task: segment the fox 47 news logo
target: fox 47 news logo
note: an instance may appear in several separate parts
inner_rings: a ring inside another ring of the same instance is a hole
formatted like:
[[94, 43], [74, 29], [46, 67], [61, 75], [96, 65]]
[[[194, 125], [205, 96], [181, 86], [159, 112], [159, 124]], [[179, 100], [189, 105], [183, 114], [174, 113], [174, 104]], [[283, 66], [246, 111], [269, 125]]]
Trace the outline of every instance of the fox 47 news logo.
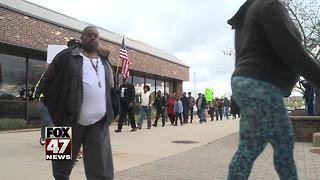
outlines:
[[45, 144], [46, 160], [71, 160], [72, 158], [72, 128], [70, 127], [46, 127], [46, 132], [45, 130], [46, 137]]

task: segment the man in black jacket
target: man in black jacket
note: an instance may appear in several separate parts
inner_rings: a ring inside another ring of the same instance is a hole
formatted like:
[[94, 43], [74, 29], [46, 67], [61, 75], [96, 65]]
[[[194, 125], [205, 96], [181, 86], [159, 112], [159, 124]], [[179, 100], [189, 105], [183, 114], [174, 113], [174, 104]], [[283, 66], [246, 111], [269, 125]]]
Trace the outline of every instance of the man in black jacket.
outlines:
[[118, 92], [120, 99], [120, 114], [118, 122], [118, 129], [115, 130], [115, 132], [121, 132], [122, 127], [127, 115], [128, 114], [130, 122], [132, 128], [131, 132], [133, 132], [137, 130], [136, 126], [133, 109], [134, 105], [135, 95], [135, 91], [134, 86], [126, 81], [126, 79], [123, 79], [123, 83], [119, 88]]
[[155, 127], [157, 127], [157, 123], [159, 118], [160, 118], [160, 114], [161, 115], [162, 121], [162, 127], [166, 126], [165, 125], [165, 110], [166, 102], [165, 97], [161, 95], [161, 91], [159, 91], [161, 90], [157, 91], [157, 94], [154, 104], [153, 104], [156, 110], [156, 114], [155, 121], [153, 125]]
[[190, 104], [190, 99], [186, 96], [186, 92], [183, 92], [183, 95], [180, 99], [182, 103], [183, 107], [183, 123], [186, 123], [184, 124], [188, 123], [188, 119]]
[[41, 81], [39, 85], [45, 94], [44, 102], [47, 107], [52, 118], [54, 126], [72, 126], [72, 161], [52, 161], [53, 176], [59, 180], [68, 180], [81, 145], [83, 145], [83, 152], [85, 157], [84, 162], [85, 171], [87, 179], [113, 179], [114, 174], [113, 169], [113, 164], [108, 126], [110, 125], [114, 116], [113, 109], [113, 103], [116, 103], [113, 78], [113, 72], [110, 64], [103, 56], [99, 55], [99, 33], [95, 26], [88, 26], [82, 31], [81, 38], [81, 48], [78, 47], [65, 49], [56, 55]]
[[196, 101], [197, 112], [197, 116], [198, 114], [200, 124], [204, 122], [206, 122], [205, 111], [207, 103], [205, 98], [203, 94], [199, 93], [198, 92], [198, 97]]

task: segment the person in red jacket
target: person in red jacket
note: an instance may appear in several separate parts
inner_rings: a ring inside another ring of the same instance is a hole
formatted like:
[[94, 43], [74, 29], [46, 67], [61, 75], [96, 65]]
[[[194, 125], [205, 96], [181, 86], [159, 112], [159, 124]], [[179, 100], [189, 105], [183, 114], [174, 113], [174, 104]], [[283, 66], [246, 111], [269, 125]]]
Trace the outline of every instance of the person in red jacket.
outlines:
[[169, 95], [169, 96], [166, 103], [167, 109], [167, 113], [169, 118], [172, 125], [174, 125], [175, 117], [174, 107], [175, 103], [175, 96], [177, 95], [173, 94], [171, 95]]

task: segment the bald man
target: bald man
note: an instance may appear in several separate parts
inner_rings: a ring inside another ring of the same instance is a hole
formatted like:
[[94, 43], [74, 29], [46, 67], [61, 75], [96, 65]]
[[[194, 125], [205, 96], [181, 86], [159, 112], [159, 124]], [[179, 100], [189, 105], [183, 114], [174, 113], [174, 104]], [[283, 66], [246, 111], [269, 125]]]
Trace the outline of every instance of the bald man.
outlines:
[[58, 180], [68, 180], [81, 145], [83, 146], [84, 162], [85, 173], [88, 180], [106, 180], [113, 179], [114, 173], [109, 133], [109, 126], [113, 118], [113, 104], [116, 103], [115, 95], [112, 69], [105, 55], [99, 55], [99, 33], [95, 26], [88, 26], [82, 31], [81, 38], [81, 47], [71, 48], [66, 49], [57, 54], [48, 69], [41, 82], [41, 85], [46, 95], [44, 102], [49, 111], [55, 126], [72, 126], [72, 154], [73, 156], [71, 161], [52, 161], [53, 177]]

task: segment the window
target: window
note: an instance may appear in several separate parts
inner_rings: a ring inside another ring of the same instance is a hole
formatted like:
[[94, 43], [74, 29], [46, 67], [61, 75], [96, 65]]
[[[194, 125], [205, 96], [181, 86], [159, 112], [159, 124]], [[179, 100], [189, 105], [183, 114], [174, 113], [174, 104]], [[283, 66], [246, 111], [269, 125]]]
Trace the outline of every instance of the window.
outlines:
[[22, 57], [12, 56], [10, 55], [0, 54], [0, 99], [18, 99], [19, 97], [22, 99], [26, 98], [25, 93], [25, 89], [26, 83], [25, 85], [26, 67], [26, 59]]
[[158, 92], [160, 89], [162, 95], [164, 92], [164, 82], [160, 80], [157, 80], [156, 84], [156, 88]]
[[136, 98], [136, 102], [139, 103], [141, 102], [141, 94], [143, 93], [144, 79], [145, 78], [134, 76], [133, 77], [133, 84], [135, 88]]
[[25, 104], [26, 94], [26, 58], [8, 55], [4, 54], [0, 54], [0, 115], [1, 113], [0, 119], [4, 118], [5, 119], [24, 119], [25, 115]]
[[151, 101], [153, 102], [155, 98], [155, 80], [153, 79], [146, 79], [146, 86], [147, 84], [150, 88], [151, 97]]
[[46, 62], [32, 59], [30, 59], [29, 62], [28, 81], [31, 85], [32, 87], [36, 86], [37, 83], [40, 79], [42, 74], [45, 72], [46, 68], [49, 65]]

